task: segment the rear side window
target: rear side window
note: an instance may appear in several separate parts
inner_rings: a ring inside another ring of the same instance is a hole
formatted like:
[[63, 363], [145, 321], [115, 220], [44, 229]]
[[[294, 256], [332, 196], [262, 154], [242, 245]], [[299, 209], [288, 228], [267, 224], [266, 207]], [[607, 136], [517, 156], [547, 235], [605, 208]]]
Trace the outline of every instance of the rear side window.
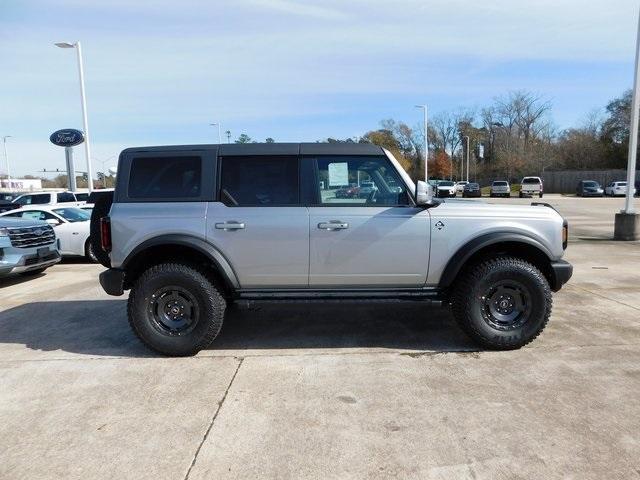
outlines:
[[57, 194], [57, 201], [58, 203], [67, 202], [75, 202], [76, 200], [75, 195], [69, 192], [62, 192]]
[[89, 194], [87, 193], [75, 193], [76, 200], [79, 201], [87, 201], [89, 196]]
[[230, 156], [221, 158], [220, 200], [228, 206], [282, 206], [299, 204], [299, 187], [298, 158], [293, 156]]
[[200, 156], [163, 156], [161, 157], [138, 157], [132, 159], [128, 190], [128, 197], [133, 198], [186, 200], [200, 197], [202, 180], [202, 161]]

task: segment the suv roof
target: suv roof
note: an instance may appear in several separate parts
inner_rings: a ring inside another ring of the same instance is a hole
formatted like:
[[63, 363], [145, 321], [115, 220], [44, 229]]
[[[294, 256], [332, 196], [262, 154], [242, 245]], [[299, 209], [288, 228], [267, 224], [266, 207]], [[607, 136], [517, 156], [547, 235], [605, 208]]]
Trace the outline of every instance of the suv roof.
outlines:
[[383, 155], [383, 149], [379, 146], [367, 143], [252, 143], [248, 144], [209, 144], [135, 147], [126, 149], [121, 153], [126, 153], [186, 151], [218, 150], [218, 155], [222, 156], [243, 155], [346, 155]]

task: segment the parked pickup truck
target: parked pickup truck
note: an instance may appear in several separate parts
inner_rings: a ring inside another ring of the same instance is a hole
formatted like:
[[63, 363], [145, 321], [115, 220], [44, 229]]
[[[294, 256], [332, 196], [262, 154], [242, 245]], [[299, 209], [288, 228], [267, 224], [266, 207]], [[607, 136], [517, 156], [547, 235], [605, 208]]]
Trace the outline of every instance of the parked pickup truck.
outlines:
[[[132, 330], [148, 346], [166, 355], [191, 355], [208, 346], [221, 331], [226, 305], [237, 300], [286, 301], [361, 300], [416, 300], [432, 306], [448, 305], [461, 328], [482, 347], [493, 349], [516, 349], [532, 341], [544, 329], [551, 313], [552, 295], [572, 276], [572, 266], [561, 259], [567, 246], [568, 224], [558, 212], [546, 204], [506, 205], [432, 198], [431, 189], [423, 182], [414, 183], [390, 152], [372, 144], [271, 143], [130, 148], [120, 153], [116, 191], [97, 197], [92, 214], [92, 239], [101, 239], [95, 254], [108, 269], [100, 274], [100, 283], [108, 294], [118, 296], [130, 289], [127, 312]], [[367, 196], [347, 197], [338, 192], [353, 181], [374, 183]], [[389, 318], [390, 329], [396, 319]]]
[[27, 219], [10, 218], [2, 217], [0, 221], [0, 277], [14, 273], [18, 273], [27, 275], [41, 273], [47, 268], [60, 261], [60, 257], [57, 240], [52, 227], [43, 221]]

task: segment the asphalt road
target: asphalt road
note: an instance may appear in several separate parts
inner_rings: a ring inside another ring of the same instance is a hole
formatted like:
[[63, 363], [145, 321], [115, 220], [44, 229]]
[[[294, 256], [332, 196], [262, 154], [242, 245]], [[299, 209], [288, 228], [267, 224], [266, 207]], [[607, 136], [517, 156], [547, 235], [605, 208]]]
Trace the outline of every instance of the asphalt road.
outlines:
[[[548, 328], [532, 345], [515, 352], [479, 352], [454, 325], [447, 310], [426, 309], [419, 303], [244, 305], [230, 307], [222, 333], [212, 348], [191, 359], [159, 358], [140, 345], [127, 326], [125, 300], [105, 295], [96, 281], [101, 267], [68, 261], [33, 279], [16, 278], [0, 281], [0, 479], [119, 479], [380, 478], [461, 479], [470, 478], [640, 478], [640, 243], [611, 242], [614, 213], [622, 207], [622, 199], [582, 199], [548, 196], [544, 197], [570, 219], [571, 235], [567, 258], [575, 265], [574, 279], [554, 297], [554, 311]], [[532, 200], [506, 199], [495, 202], [527, 202]]]

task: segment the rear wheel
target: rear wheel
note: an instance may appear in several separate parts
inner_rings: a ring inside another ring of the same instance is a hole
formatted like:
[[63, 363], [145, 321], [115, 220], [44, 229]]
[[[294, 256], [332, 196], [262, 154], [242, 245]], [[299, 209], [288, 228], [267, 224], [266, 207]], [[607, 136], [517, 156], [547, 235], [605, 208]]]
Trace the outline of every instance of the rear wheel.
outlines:
[[92, 263], [99, 263], [99, 261], [94, 251], [94, 248], [90, 240], [91, 239], [88, 239], [85, 246], [85, 256], [87, 260], [88, 261]]
[[550, 287], [545, 277], [535, 266], [521, 259], [510, 257], [502, 257], [475, 264], [460, 275], [452, 296], [452, 311], [456, 320], [463, 331], [482, 347], [498, 350], [517, 349], [527, 344], [537, 337], [545, 327], [551, 313], [552, 300]]
[[193, 355], [210, 345], [221, 330], [226, 306], [225, 299], [208, 276], [194, 266], [176, 263], [167, 263], [154, 266], [145, 271], [136, 281], [132, 288], [128, 303], [128, 312], [129, 322], [136, 335], [150, 348], [165, 355], [176, 356], [186, 356]]

